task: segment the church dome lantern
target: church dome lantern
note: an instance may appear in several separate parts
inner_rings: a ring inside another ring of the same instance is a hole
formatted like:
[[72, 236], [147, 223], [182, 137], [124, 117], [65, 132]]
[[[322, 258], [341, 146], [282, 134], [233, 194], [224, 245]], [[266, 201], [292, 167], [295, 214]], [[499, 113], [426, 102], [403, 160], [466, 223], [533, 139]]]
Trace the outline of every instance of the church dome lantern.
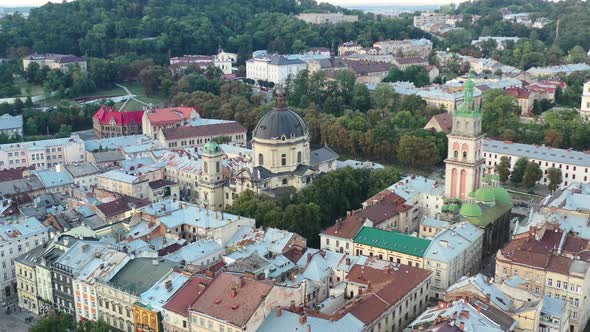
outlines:
[[278, 140], [293, 139], [307, 136], [308, 131], [304, 121], [298, 114], [288, 109], [284, 89], [278, 88], [275, 93], [275, 103], [273, 109], [262, 117], [254, 129], [253, 136], [254, 139], [272, 140]]

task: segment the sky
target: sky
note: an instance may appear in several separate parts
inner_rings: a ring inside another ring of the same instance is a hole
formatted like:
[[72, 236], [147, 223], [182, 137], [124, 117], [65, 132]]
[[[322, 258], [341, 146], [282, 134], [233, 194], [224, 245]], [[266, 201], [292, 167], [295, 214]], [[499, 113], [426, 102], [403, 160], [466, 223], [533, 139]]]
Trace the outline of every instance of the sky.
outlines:
[[[384, 4], [390, 5], [403, 4], [439, 4], [443, 3], [458, 2], [455, 0], [388, 0], [324, 0], [320, 0], [322, 1], [332, 3], [332, 4], [344, 6], [349, 5], [356, 5], [363, 4], [361, 5]], [[48, 0], [0, 0], [0, 7], [30, 6], [39, 6], [45, 4]], [[53, 1], [54, 2], [61, 2], [61, 0]]]

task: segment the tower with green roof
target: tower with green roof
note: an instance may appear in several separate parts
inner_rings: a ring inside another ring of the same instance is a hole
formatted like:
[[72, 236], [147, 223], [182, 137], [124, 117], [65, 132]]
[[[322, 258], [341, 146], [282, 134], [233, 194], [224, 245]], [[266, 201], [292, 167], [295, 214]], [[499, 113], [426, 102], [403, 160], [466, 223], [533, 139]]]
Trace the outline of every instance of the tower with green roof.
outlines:
[[201, 172], [202, 175], [199, 179], [199, 187], [200, 191], [199, 196], [202, 206], [217, 210], [221, 210], [224, 208], [223, 189], [224, 180], [223, 169], [223, 157], [224, 155], [219, 145], [214, 141], [209, 141], [203, 146], [202, 153], [202, 157], [203, 163]]
[[482, 152], [484, 135], [482, 133], [482, 123], [481, 112], [474, 99], [474, 93], [475, 85], [470, 75], [464, 86], [464, 95], [463, 102], [460, 106], [457, 111], [452, 114], [452, 131], [448, 136], [448, 156], [446, 160], [445, 195], [448, 198], [458, 198], [462, 200], [468, 198], [468, 194], [478, 189], [481, 185], [481, 179], [484, 172], [485, 161]]

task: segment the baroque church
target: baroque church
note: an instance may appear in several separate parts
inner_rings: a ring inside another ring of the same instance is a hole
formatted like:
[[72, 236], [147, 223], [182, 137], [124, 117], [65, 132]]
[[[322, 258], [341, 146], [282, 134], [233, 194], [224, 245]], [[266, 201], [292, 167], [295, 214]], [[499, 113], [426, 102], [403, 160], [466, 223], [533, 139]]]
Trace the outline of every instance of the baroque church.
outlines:
[[312, 182], [314, 178], [322, 174], [336, 169], [336, 160], [338, 156], [334, 151], [327, 147], [311, 150], [309, 132], [303, 119], [296, 113], [288, 108], [285, 92], [280, 88], [275, 91], [275, 101], [273, 109], [262, 117], [256, 126], [253, 132], [251, 156], [251, 162], [231, 170], [223, 166], [228, 164], [224, 158], [225, 154], [217, 143], [211, 141], [204, 145], [202, 152], [203, 167], [198, 182], [202, 206], [217, 210], [221, 210], [230, 205], [239, 194], [246, 190], [251, 190], [257, 193], [265, 193], [272, 196], [299, 190]]

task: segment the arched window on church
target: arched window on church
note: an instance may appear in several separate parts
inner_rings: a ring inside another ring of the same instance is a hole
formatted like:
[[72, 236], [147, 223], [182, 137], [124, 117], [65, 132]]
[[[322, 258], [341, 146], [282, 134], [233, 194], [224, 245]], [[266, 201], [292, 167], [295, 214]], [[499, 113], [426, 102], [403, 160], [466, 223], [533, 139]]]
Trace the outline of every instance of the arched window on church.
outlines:
[[300, 150], [297, 154], [297, 162], [300, 163], [302, 162], [302, 154]]
[[220, 171], [220, 161], [217, 161], [216, 164], [216, 172], [219, 173]]
[[454, 150], [454, 159], [458, 159], [459, 153], [459, 151], [458, 150]]
[[258, 156], [258, 164], [260, 165], [264, 165], [264, 158], [262, 153], [261, 152]]
[[281, 164], [282, 166], [286, 166], [287, 162], [287, 159], [286, 154], [282, 154], [281, 157]]
[[467, 151], [463, 151], [463, 160], [465, 161], [467, 158]]
[[208, 173], [208, 162], [205, 161], [204, 164], [204, 172], [207, 173]]

